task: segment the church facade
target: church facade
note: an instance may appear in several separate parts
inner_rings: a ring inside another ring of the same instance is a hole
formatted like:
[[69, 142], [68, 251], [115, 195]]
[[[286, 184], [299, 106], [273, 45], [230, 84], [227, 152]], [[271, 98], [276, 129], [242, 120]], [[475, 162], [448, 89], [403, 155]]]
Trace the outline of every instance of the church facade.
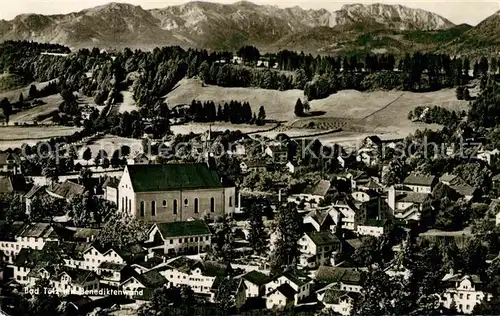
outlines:
[[225, 185], [216, 171], [211, 169], [205, 164], [195, 163], [196, 164], [134, 165], [129, 165], [125, 169], [118, 187], [119, 195], [118, 207], [119, 211], [125, 212], [142, 221], [155, 223], [184, 221], [192, 219], [201, 219], [207, 216], [211, 218], [226, 215], [232, 216], [235, 209], [235, 185]]

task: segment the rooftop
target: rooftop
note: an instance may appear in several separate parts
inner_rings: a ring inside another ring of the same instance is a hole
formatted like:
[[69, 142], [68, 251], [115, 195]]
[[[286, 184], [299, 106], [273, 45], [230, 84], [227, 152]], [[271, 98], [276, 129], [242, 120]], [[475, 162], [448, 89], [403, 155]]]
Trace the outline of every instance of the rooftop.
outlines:
[[419, 175], [412, 174], [405, 178], [403, 182], [404, 185], [413, 185], [430, 186], [435, 182], [436, 178], [435, 176], [431, 176]]
[[250, 282], [259, 286], [266, 284], [270, 281], [270, 277], [258, 271], [254, 270], [249, 272], [248, 272], [240, 277]]
[[85, 187], [76, 183], [70, 181], [66, 181], [62, 183], [56, 183], [52, 188], [48, 188], [47, 191], [53, 194], [66, 199], [70, 200], [81, 195], [85, 192]]
[[335, 235], [328, 231], [322, 231], [320, 232], [310, 232], [305, 234], [313, 241], [313, 243], [317, 246], [333, 245], [335, 242], [339, 242], [339, 239]]
[[306, 194], [317, 196], [325, 196], [328, 191], [329, 190], [331, 185], [330, 181], [326, 180], [320, 180], [311, 186], [308, 186], [305, 188], [303, 193]]
[[320, 282], [327, 283], [332, 283], [339, 282], [356, 285], [363, 283], [364, 277], [362, 271], [356, 268], [347, 268], [324, 266], [320, 266], [316, 273], [316, 280]]
[[191, 236], [209, 235], [211, 234], [210, 230], [208, 226], [204, 221], [200, 220], [194, 220], [192, 221], [173, 222], [167, 223], [161, 223], [155, 224], [164, 238]]
[[209, 169], [207, 165], [198, 163], [194, 164], [175, 164], [153, 165], [131, 165], [126, 167], [129, 173], [134, 191], [139, 192], [168, 191], [182, 189], [222, 188], [223, 186], [221, 179], [215, 170]]

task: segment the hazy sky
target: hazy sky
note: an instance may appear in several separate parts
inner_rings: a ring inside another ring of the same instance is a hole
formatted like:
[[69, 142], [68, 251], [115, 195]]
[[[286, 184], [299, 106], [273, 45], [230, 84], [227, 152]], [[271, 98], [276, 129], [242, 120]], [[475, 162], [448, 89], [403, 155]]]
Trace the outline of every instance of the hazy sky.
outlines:
[[[329, 10], [338, 10], [343, 4], [350, 3], [377, 3], [400, 4], [412, 7], [420, 8], [437, 13], [457, 24], [464, 23], [475, 25], [484, 19], [500, 9], [500, 1], [484, 0], [415, 0], [386, 1], [384, 0], [362, 1], [310, 0], [255, 0], [254, 3], [276, 5], [282, 7], [289, 7], [298, 5], [306, 9], [311, 8], [315, 9], [322, 8]], [[23, 13], [33, 13], [50, 14], [67, 13], [111, 2], [110, 0], [0, 0], [0, 19], [12, 19], [17, 15]], [[146, 9], [163, 7], [188, 2], [181, 0], [124, 0], [119, 2], [124, 2], [139, 5]], [[231, 3], [236, 1], [220, 0], [213, 0], [210, 2]]]

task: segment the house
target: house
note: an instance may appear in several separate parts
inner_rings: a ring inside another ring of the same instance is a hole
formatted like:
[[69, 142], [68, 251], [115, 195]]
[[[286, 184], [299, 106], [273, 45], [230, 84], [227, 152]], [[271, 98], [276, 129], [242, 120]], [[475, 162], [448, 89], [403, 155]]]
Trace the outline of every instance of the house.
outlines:
[[21, 174], [22, 170], [21, 169], [21, 158], [16, 153], [4, 152], [0, 152], [0, 173], [11, 174]]
[[46, 266], [39, 269], [35, 269], [29, 273], [30, 284], [34, 285], [38, 279], [42, 278], [49, 279], [51, 286], [57, 291], [59, 295], [64, 296], [70, 294], [77, 294], [82, 295], [88, 291], [94, 291], [97, 293], [99, 289], [99, 279], [96, 273], [92, 271], [78, 270], [80, 269], [63, 268], [62, 271], [55, 270], [50, 266]]
[[327, 310], [329, 309], [341, 315], [350, 315], [354, 304], [356, 300], [360, 298], [361, 294], [357, 292], [344, 291], [339, 289], [338, 286], [333, 286], [327, 289], [326, 289], [322, 297], [321, 301]]
[[468, 201], [474, 198], [478, 194], [478, 190], [474, 187], [473, 187], [468, 184], [460, 177], [446, 173], [438, 179], [440, 182], [446, 185]]
[[46, 192], [52, 197], [59, 199], [64, 199], [69, 202], [74, 198], [82, 195], [85, 191], [85, 186], [81, 185], [68, 180], [67, 180], [62, 183], [56, 183], [51, 186], [47, 187]]
[[357, 227], [357, 231], [356, 231], [358, 235], [362, 235], [378, 237], [384, 236], [382, 235], [389, 230], [390, 224], [388, 220], [386, 219], [367, 219], [363, 222], [358, 224]]
[[165, 223], [156, 223], [148, 230], [148, 239], [146, 242], [146, 247], [151, 252], [159, 251], [161, 253], [165, 254], [196, 253], [204, 252], [210, 248], [212, 235], [208, 226], [203, 220], [194, 220], [193, 221], [189, 221]]
[[131, 158], [127, 159], [127, 165], [142, 165], [149, 164], [150, 162], [149, 158], [147, 157], [145, 153], [138, 153]]
[[119, 194], [118, 189], [120, 180], [114, 177], [108, 178], [105, 183], [104, 196], [105, 199], [118, 205], [119, 198]]
[[357, 224], [365, 220], [366, 214], [361, 207], [362, 202], [356, 201], [352, 199], [347, 198], [345, 199], [336, 201], [332, 207], [330, 213], [334, 218], [336, 217], [340, 218], [340, 228], [355, 231], [357, 230]]
[[444, 276], [442, 281], [446, 289], [442, 296], [442, 300], [443, 304], [446, 308], [450, 308], [453, 302], [454, 302], [457, 309], [460, 313], [471, 314], [476, 304], [480, 304], [484, 300], [489, 301], [493, 296], [489, 293], [485, 291], [484, 284], [478, 275], [470, 275], [454, 274], [451, 272]]
[[318, 300], [322, 301], [325, 291], [333, 286], [342, 291], [361, 293], [363, 284], [365, 280], [364, 274], [362, 273], [361, 269], [357, 268], [336, 267], [326, 266], [320, 266], [315, 275], [315, 280], [318, 284], [324, 287], [316, 292], [318, 296]]
[[295, 304], [295, 299], [297, 292], [292, 286], [287, 283], [283, 283], [275, 288], [269, 293], [267, 294], [266, 299], [266, 308], [274, 310], [282, 310], [293, 307]]
[[261, 173], [267, 171], [267, 162], [264, 160], [249, 160], [245, 161], [241, 161], [240, 166], [241, 172], [245, 174], [251, 172]]
[[8, 264], [12, 264], [16, 256], [20, 250], [20, 246], [17, 242], [16, 237], [18, 235], [20, 230], [24, 227], [24, 223], [18, 221], [10, 223], [6, 221], [0, 221], [0, 253], [3, 255], [0, 258], [0, 262], [4, 261]]
[[189, 258], [181, 256], [183, 257], [178, 257], [167, 263], [164, 267], [157, 269], [161, 275], [165, 277], [169, 286], [179, 287], [183, 285], [189, 285], [196, 295], [204, 296], [213, 302], [214, 298], [212, 289], [218, 286], [214, 283], [221, 281], [219, 280], [227, 275], [227, 265], [212, 261], [203, 261]]
[[112, 248], [105, 248], [101, 247], [98, 243], [95, 243], [86, 248], [81, 255], [83, 259], [79, 262], [73, 262], [77, 268], [87, 270], [98, 272], [101, 265], [104, 262], [119, 264], [125, 264], [126, 260], [119, 250]]
[[135, 296], [143, 296], [143, 292], [151, 292], [156, 289], [160, 287], [166, 285], [167, 281], [157, 270], [152, 270], [145, 273], [141, 274], [136, 273], [121, 283], [121, 287], [124, 291], [125, 294], [131, 298]]
[[404, 186], [409, 188], [413, 191], [419, 193], [426, 193], [430, 194], [435, 185], [438, 181], [437, 177], [433, 176], [429, 176], [412, 174], [410, 175], [404, 179], [403, 184]]
[[33, 200], [42, 197], [49, 194], [46, 191], [46, 187], [44, 186], [38, 185], [36, 184], [32, 186], [32, 188], [23, 197], [25, 201], [26, 211], [27, 215], [31, 212], [32, 204]]
[[233, 215], [235, 207], [235, 185], [224, 183], [216, 171], [211, 169], [205, 164], [193, 163], [193, 164], [136, 165], [126, 166], [120, 181], [118, 191], [119, 198], [118, 209], [146, 222], [155, 222], [160, 223], [165, 222], [184, 221], [191, 218], [198, 219], [208, 216], [216, 216]]
[[312, 205], [316, 205], [325, 198], [326, 195], [329, 190], [331, 185], [330, 181], [326, 180], [320, 180], [315, 183], [306, 187], [303, 191], [297, 194], [293, 194], [287, 199], [291, 202], [298, 202], [303, 201]]
[[323, 231], [321, 232], [311, 232], [305, 233], [301, 239], [299, 239], [298, 244], [301, 253], [299, 265], [302, 267], [313, 268], [318, 266], [327, 264], [332, 255], [341, 251], [341, 242], [335, 235], [328, 231]]
[[324, 209], [316, 209], [309, 212], [303, 219], [303, 223], [305, 227], [305, 231], [314, 231], [318, 232], [323, 231], [334, 231], [337, 223], [340, 220], [332, 218], [332, 216], [329, 212], [329, 208]]
[[409, 188], [399, 187], [391, 186], [388, 190], [387, 204], [392, 212], [395, 219], [401, 220], [405, 222], [420, 220], [420, 216], [431, 209], [431, 196], [429, 193], [421, 192], [415, 192]]
[[256, 270], [246, 272], [246, 273], [237, 277], [240, 278], [244, 281], [246, 288], [246, 295], [247, 299], [251, 297], [263, 297], [265, 294], [265, 286], [270, 280], [269, 276], [260, 272]]
[[[270, 282], [266, 284], [266, 296], [269, 297], [280, 286], [284, 284], [288, 284], [294, 290], [293, 299], [293, 303], [296, 305], [310, 295], [312, 288], [312, 279], [308, 276], [301, 272], [297, 270], [287, 270], [282, 273], [275, 276]], [[266, 306], [267, 304], [268, 299], [266, 299]]]
[[13, 279], [18, 283], [25, 286], [30, 284], [30, 279], [29, 281], [28, 274], [34, 269], [42, 265], [46, 265], [46, 261], [41, 250], [37, 250], [26, 248], [22, 248], [17, 255], [13, 263], [8, 267], [11, 267], [13, 271]]
[[275, 145], [268, 145], [264, 151], [267, 156], [271, 157], [271, 158], [274, 163], [281, 164], [286, 164], [288, 161], [288, 150], [287, 146], [284, 145], [280, 143], [281, 144]]

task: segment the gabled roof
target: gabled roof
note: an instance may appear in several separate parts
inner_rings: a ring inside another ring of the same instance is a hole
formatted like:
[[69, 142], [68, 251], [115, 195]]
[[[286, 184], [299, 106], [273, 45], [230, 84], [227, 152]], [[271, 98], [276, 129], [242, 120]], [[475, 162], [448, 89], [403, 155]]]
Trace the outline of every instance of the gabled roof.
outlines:
[[303, 193], [306, 194], [318, 196], [325, 196], [328, 191], [329, 190], [331, 185], [330, 181], [326, 180], [318, 180], [314, 185], [306, 187]]
[[155, 224], [158, 229], [163, 237], [164, 238], [191, 236], [209, 235], [211, 234], [210, 229], [204, 221], [200, 220], [196, 220], [192, 221], [185, 221], [179, 222], [161, 223]]
[[324, 266], [320, 266], [316, 273], [316, 281], [330, 284], [329, 283], [341, 282], [346, 284], [357, 285], [361, 285], [364, 281], [364, 277], [362, 273], [359, 269], [355, 268], [347, 268]]
[[287, 299], [292, 300], [294, 299], [296, 293], [297, 293], [289, 284], [285, 283], [277, 287], [275, 291], [279, 292], [284, 295]]
[[29, 248], [22, 248], [16, 257], [14, 263], [15, 266], [22, 267], [26, 267], [31, 268], [35, 267], [38, 263], [43, 262], [43, 257], [42, 259], [43, 254], [42, 250], [36, 250]]
[[412, 174], [405, 178], [403, 182], [404, 185], [414, 185], [429, 186], [433, 185], [436, 180], [436, 176], [432, 176], [418, 175]]
[[27, 237], [40, 238], [49, 239], [47, 238], [56, 239], [63, 239], [70, 238], [73, 234], [71, 231], [57, 224], [36, 222], [34, 223], [26, 224], [19, 232], [17, 236], [20, 237]]
[[99, 266], [100, 269], [104, 269], [111, 270], [120, 271], [127, 266], [125, 265], [127, 264], [120, 264], [112, 262], [102, 262]]
[[335, 243], [340, 242], [338, 238], [335, 235], [328, 231], [321, 231], [319, 232], [309, 232], [305, 234], [312, 240], [312, 242], [317, 246], [321, 246], [332, 245]]
[[285, 277], [286, 278], [299, 287], [308, 283], [311, 282], [312, 279], [308, 276], [302, 272], [294, 269], [290, 269], [274, 277], [273, 280], [277, 279], [281, 277]]
[[78, 269], [74, 269], [65, 267], [63, 272], [61, 272], [58, 276], [58, 278], [60, 278], [65, 274], [67, 274], [71, 279], [71, 283], [76, 284], [84, 284], [88, 282], [92, 281], [99, 278], [95, 272], [86, 270]]
[[42, 190], [46, 187], [38, 185], [36, 185], [36, 184], [32, 186], [29, 192], [24, 195], [24, 198], [29, 199], [40, 193], [44, 193], [44, 190]]
[[270, 277], [258, 271], [254, 270], [253, 270], [242, 275], [241, 278], [253, 284], [260, 286], [268, 283], [271, 279]]
[[338, 304], [342, 299], [353, 300], [359, 298], [361, 294], [359, 293], [354, 292], [344, 291], [334, 288], [329, 288], [325, 293], [325, 295], [323, 299], [323, 303], [330, 304]]
[[51, 188], [47, 188], [47, 192], [49, 192], [60, 197], [70, 200], [81, 195], [85, 192], [85, 187], [76, 183], [70, 181], [66, 181], [62, 183], [57, 183]]
[[[155, 270], [151, 270], [143, 274], [137, 274], [133, 276], [137, 281], [147, 288], [157, 288], [162, 286], [167, 283], [167, 281], [159, 272]], [[124, 282], [124, 283], [128, 281], [128, 280]]]
[[429, 194], [424, 193], [420, 193], [408, 191], [404, 191], [406, 192], [398, 192], [398, 194], [396, 197], [396, 202], [413, 203], [423, 204], [425, 201], [429, 196]]
[[322, 210], [316, 209], [311, 211], [306, 215], [308, 216], [315, 220], [318, 224], [322, 225], [325, 221], [326, 219], [330, 217], [330, 215], [328, 211], [328, 209]]
[[166, 267], [177, 270], [183, 273], [188, 274], [194, 269], [197, 267], [201, 267], [202, 265], [200, 261], [183, 256], [176, 258], [168, 263]]
[[135, 192], [144, 192], [167, 191], [183, 189], [197, 189], [222, 188], [223, 186], [221, 179], [215, 170], [209, 169], [207, 165], [198, 163], [194, 164], [175, 164], [153, 165], [130, 165], [126, 167], [129, 173], [133, 188]]

